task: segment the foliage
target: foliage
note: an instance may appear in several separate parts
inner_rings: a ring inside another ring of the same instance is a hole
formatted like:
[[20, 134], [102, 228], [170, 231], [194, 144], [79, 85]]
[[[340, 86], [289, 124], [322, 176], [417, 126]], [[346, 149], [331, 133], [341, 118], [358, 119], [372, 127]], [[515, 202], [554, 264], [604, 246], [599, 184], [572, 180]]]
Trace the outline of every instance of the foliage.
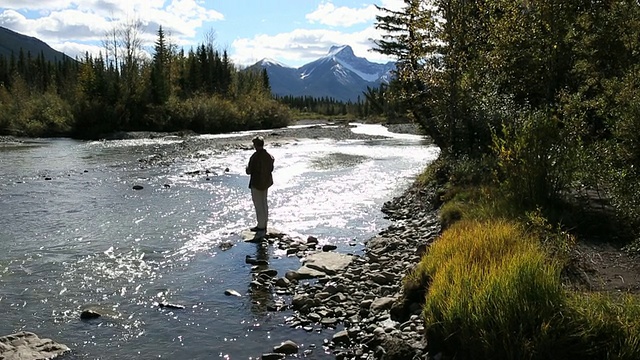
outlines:
[[219, 52], [210, 45], [201, 45], [187, 53], [177, 50], [160, 26], [158, 30], [153, 57], [150, 61], [142, 56], [141, 24], [137, 21], [131, 21], [106, 33], [104, 56], [93, 57], [88, 54], [81, 60], [68, 60], [55, 64], [45, 62], [42, 56], [34, 58], [29, 54], [23, 54], [17, 59], [0, 57], [0, 110], [0, 132], [29, 136], [46, 136], [71, 135], [82, 138], [98, 138], [110, 132], [143, 130], [162, 131], [189, 129], [201, 132], [214, 132], [286, 126], [291, 117], [288, 109], [271, 98], [267, 76], [237, 71], [225, 51]]
[[403, 9], [396, 11], [383, 9], [384, 13], [377, 18], [377, 27], [386, 33], [377, 42], [377, 51], [397, 57], [397, 75], [387, 96], [401, 105], [400, 111], [422, 126], [446, 155], [456, 158], [495, 156], [497, 179], [508, 193], [534, 207], [547, 202], [553, 203], [576, 187], [589, 187], [604, 190], [622, 216], [640, 224], [640, 191], [638, 177], [638, 97], [640, 64], [640, 5], [634, 0], [607, 2], [546, 0], [537, 2], [496, 0], [478, 2], [459, 0], [405, 0]]
[[565, 129], [558, 119], [551, 115], [540, 112], [529, 113], [525, 112], [517, 119], [513, 123], [504, 125], [501, 134], [494, 134], [494, 148], [498, 159], [497, 174], [498, 180], [508, 195], [513, 197], [514, 201], [530, 206], [536, 204], [547, 204], [552, 200], [558, 198], [560, 192], [568, 187], [574, 181], [571, 177], [576, 166], [573, 162], [577, 159], [575, 151], [580, 145], [570, 142], [576, 139], [566, 136]]

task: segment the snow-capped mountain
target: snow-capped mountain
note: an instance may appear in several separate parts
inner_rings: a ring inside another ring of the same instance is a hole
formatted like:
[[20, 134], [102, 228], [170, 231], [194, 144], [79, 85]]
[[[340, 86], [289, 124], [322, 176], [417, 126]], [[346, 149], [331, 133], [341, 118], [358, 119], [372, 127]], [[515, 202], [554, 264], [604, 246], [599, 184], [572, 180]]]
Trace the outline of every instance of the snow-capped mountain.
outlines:
[[331, 47], [328, 54], [314, 61], [297, 68], [289, 67], [274, 60], [265, 59], [253, 65], [248, 69], [266, 69], [269, 76], [272, 92], [281, 96], [287, 95], [298, 96], [331, 97], [338, 100], [347, 101], [357, 101], [358, 97], [363, 98], [362, 93], [366, 91], [367, 87], [377, 87], [383, 82], [388, 83], [395, 66], [394, 61], [386, 64], [373, 63], [364, 58], [355, 56], [351, 47], [347, 45]]

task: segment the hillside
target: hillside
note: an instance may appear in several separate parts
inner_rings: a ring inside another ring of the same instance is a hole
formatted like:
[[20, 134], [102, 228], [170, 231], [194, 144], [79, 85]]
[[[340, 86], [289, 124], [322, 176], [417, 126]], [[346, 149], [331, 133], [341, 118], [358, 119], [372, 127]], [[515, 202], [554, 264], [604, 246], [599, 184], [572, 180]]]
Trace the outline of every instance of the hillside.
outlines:
[[41, 52], [43, 54], [46, 60], [53, 62], [61, 61], [63, 58], [68, 56], [60, 52], [55, 50], [42, 41], [36, 38], [24, 35], [18, 33], [3, 27], [0, 27], [0, 55], [9, 58], [12, 52], [17, 59], [21, 48], [26, 56], [29, 52], [33, 58], [37, 57]]

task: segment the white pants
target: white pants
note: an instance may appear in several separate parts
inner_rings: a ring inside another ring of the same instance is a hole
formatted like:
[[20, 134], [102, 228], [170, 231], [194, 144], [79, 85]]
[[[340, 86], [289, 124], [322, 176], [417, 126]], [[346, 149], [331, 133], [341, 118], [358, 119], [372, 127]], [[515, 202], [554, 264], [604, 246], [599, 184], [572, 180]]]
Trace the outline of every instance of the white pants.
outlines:
[[251, 193], [253, 202], [255, 207], [257, 219], [257, 227], [263, 228], [267, 228], [268, 214], [268, 200], [267, 202], [268, 189], [264, 190], [259, 190], [251, 187]]

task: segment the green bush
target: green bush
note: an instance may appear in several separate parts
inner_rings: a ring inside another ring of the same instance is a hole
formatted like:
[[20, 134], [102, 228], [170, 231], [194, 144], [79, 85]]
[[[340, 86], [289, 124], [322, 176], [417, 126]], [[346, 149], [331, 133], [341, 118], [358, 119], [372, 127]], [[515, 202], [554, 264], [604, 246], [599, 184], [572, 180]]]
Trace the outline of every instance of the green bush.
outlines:
[[510, 124], [504, 124], [502, 132], [494, 135], [494, 148], [497, 158], [497, 178], [502, 188], [515, 201], [530, 206], [550, 203], [560, 198], [561, 192], [571, 185], [573, 181], [578, 158], [575, 153], [579, 147], [575, 138], [567, 136], [564, 126], [552, 113], [540, 111], [523, 113]]

